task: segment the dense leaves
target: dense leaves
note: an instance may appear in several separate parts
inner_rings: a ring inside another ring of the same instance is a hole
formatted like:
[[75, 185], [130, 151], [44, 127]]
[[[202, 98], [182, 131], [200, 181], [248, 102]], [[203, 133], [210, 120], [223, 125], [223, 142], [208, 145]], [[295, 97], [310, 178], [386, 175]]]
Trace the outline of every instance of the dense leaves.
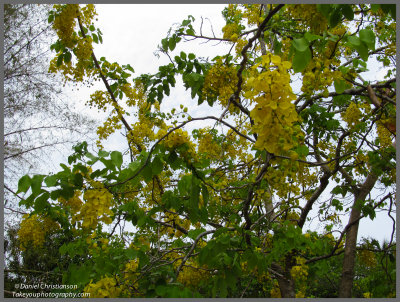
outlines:
[[[395, 26], [392, 7], [342, 4], [308, 5], [228, 5], [222, 13], [226, 21], [221, 38], [204, 36], [193, 29], [194, 18], [190, 16], [170, 31], [159, 47], [159, 51], [168, 55], [171, 62], [159, 68], [157, 73], [135, 76], [132, 67], [97, 59], [92, 43], [97, 41], [87, 31], [102, 33], [91, 23], [96, 10], [93, 5], [54, 5], [49, 19], [60, 38], [53, 47], [56, 54], [50, 68], [55, 72], [60, 71], [71, 81], [92, 81], [100, 77], [106, 90], [93, 92], [88, 104], [111, 113], [99, 130], [98, 150], [90, 153], [86, 142], [76, 145], [73, 152], [58, 174], [25, 176], [19, 181], [19, 192], [26, 192], [26, 198], [20, 203], [31, 211], [21, 223], [20, 233], [21, 248], [39, 249], [50, 236], [67, 236], [71, 239], [59, 248], [60, 256], [69, 260], [62, 282], [79, 284], [79, 289], [95, 297], [389, 297], [395, 296], [395, 253], [394, 232], [388, 235], [392, 239], [381, 247], [375, 238], [357, 244], [357, 230], [360, 219], [374, 219], [379, 211], [385, 211], [387, 219], [394, 223], [395, 164], [394, 131], [396, 87], [391, 75], [395, 70]], [[199, 39], [219, 40], [232, 46], [230, 51], [206, 60], [180, 50], [180, 42]], [[122, 127], [125, 131], [129, 150], [104, 151], [100, 142]], [[162, 109], [179, 78], [190, 94], [184, 103], [168, 112]], [[387, 74], [382, 80], [364, 79], [362, 73], [373, 67], [370, 58], [385, 65]], [[213, 123], [208, 126], [197, 127], [191, 134], [186, 129], [197, 121]], [[207, 105], [207, 114], [195, 110]], [[36, 241], [30, 242], [29, 233], [36, 234]], [[320, 227], [314, 228], [313, 219], [318, 219]]]

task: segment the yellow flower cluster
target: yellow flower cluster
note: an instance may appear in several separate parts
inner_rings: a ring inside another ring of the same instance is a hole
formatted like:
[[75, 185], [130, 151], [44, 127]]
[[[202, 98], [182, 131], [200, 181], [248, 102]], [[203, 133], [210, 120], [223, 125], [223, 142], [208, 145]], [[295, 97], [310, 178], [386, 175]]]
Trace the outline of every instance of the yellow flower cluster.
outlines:
[[92, 281], [84, 287], [84, 292], [90, 294], [90, 298], [116, 298], [120, 297], [120, 296], [123, 291], [121, 287], [117, 284], [117, 282], [116, 278], [112, 277], [105, 277], [96, 282], [97, 283], [92, 283]]
[[317, 6], [315, 4], [309, 5], [311, 4], [293, 4], [291, 5], [286, 5], [286, 9], [289, 14], [293, 19], [299, 20], [298, 24], [300, 29], [309, 30], [313, 33], [320, 34], [327, 29], [328, 25], [327, 19], [317, 10]]
[[[256, 102], [256, 105], [250, 114], [254, 121], [253, 129], [258, 135], [255, 147], [260, 150], [265, 149], [271, 153], [280, 154], [289, 150], [294, 147], [294, 143], [292, 139], [294, 132], [293, 124], [299, 120], [295, 107], [291, 102], [295, 100], [295, 96], [290, 85], [290, 77], [286, 69], [291, 68], [291, 63], [287, 61], [282, 61], [280, 57], [270, 53], [261, 57], [262, 61], [251, 68], [256, 75], [247, 79], [245, 97]], [[259, 73], [255, 73], [260, 64], [266, 70]]]
[[[200, 282], [208, 279], [209, 275], [207, 271], [198, 268], [198, 269], [190, 267], [183, 267], [178, 276], [177, 281], [183, 284], [188, 287], [196, 289], [198, 288]], [[197, 267], [193, 265], [189, 259], [186, 264], [189, 265]]]
[[60, 10], [60, 13], [56, 16], [54, 20], [53, 27], [55, 29], [58, 36], [65, 46], [71, 48], [75, 45], [77, 37], [76, 33], [75, 33], [74, 29], [76, 25], [76, 19], [79, 14], [79, 4], [60, 5], [54, 5], [55, 10]]
[[366, 266], [372, 268], [370, 267], [374, 267], [377, 265], [377, 261], [374, 252], [366, 250], [363, 250], [359, 252], [358, 256], [361, 262]]
[[270, 291], [271, 298], [281, 298], [281, 293], [278, 282], [277, 280], [274, 280], [273, 287]]
[[240, 28], [238, 23], [228, 23], [230, 24], [226, 24], [222, 29], [223, 33], [223, 38], [231, 40], [232, 42], [236, 42], [239, 36]]
[[378, 137], [379, 137], [380, 146], [383, 147], [388, 147], [392, 145], [392, 135], [390, 131], [385, 127], [385, 122], [387, 122], [387, 120], [378, 120], [376, 124]]
[[53, 29], [56, 31], [60, 41], [64, 46], [72, 50], [78, 60], [75, 64], [71, 61], [57, 66], [57, 61], [62, 52], [58, 53], [55, 58], [50, 61], [49, 72], [55, 73], [61, 71], [65, 77], [65, 81], [71, 80], [81, 82], [83, 81], [85, 76], [90, 77], [96, 72], [91, 63], [92, 45], [93, 39], [89, 37], [84, 38], [79, 36], [75, 31], [76, 21], [76, 17], [80, 17], [84, 25], [89, 26], [92, 22], [93, 17], [96, 15], [95, 9], [93, 4], [89, 4], [81, 9], [78, 4], [68, 4], [66, 5], [53, 5], [57, 12], [53, 24]]
[[76, 46], [75, 50], [75, 54], [79, 61], [80, 60], [88, 60], [90, 59], [92, 54], [93, 48], [92, 44], [93, 40], [90, 36], [88, 36], [85, 38], [79, 39]]
[[305, 297], [305, 293], [306, 287], [307, 286], [306, 281], [308, 274], [308, 267], [305, 263], [306, 259], [301, 257], [296, 257], [297, 265], [293, 266], [291, 270], [291, 275], [295, 282], [296, 282], [296, 286], [298, 289], [296, 294], [296, 298], [303, 298]]
[[353, 102], [352, 101], [344, 113], [341, 114], [343, 119], [348, 125], [349, 128], [352, 129], [360, 122], [360, 119], [362, 114], [360, 110], [358, 105]]
[[212, 135], [207, 128], [201, 128], [203, 129], [199, 129], [198, 148], [198, 153], [200, 154], [204, 154], [206, 158], [215, 159], [216, 159], [220, 158], [222, 150], [221, 145], [214, 141]]
[[97, 133], [99, 138], [97, 141], [97, 145], [101, 148], [101, 146], [100, 141], [103, 140], [107, 139], [110, 135], [114, 133], [116, 129], [120, 129], [122, 128], [122, 124], [120, 123], [120, 119], [118, 115], [113, 115], [107, 118], [107, 119], [101, 127], [100, 125], [97, 129]]
[[31, 215], [25, 214], [20, 224], [20, 227], [18, 231], [18, 237], [20, 245], [20, 249], [24, 251], [27, 248], [31, 246], [31, 243], [35, 247], [39, 247], [43, 245], [45, 238], [46, 234], [51, 232], [59, 228], [59, 225], [54, 221], [48, 217], [43, 217], [36, 214]]
[[[75, 191], [73, 197], [67, 200], [66, 201], [63, 197], [59, 197], [58, 200], [63, 206], [69, 207], [71, 212], [73, 215], [80, 211], [81, 208], [83, 204], [82, 200], [80, 198], [81, 192], [79, 191]], [[74, 218], [72, 222], [73, 224], [74, 222]]]
[[107, 105], [108, 105], [112, 103], [112, 99], [111, 98], [110, 93], [109, 93], [105, 91], [97, 90], [90, 95], [90, 99], [85, 104], [92, 108], [93, 107], [97, 107], [98, 110], [103, 110], [105, 113], [107, 109]]
[[240, 5], [244, 8], [243, 14], [243, 18], [245, 18], [247, 19], [247, 23], [249, 26], [252, 25], [256, 25], [258, 26], [263, 20], [264, 19], [260, 16], [262, 13], [260, 9], [261, 8], [261, 4], [244, 4]]
[[89, 189], [85, 191], [84, 196], [85, 202], [81, 209], [80, 213], [77, 215], [77, 219], [83, 219], [82, 227], [92, 229], [96, 227], [99, 221], [99, 220], [109, 225], [112, 221], [111, 217], [113, 213], [110, 209], [111, 205], [112, 207], [113, 195], [106, 189], [105, 189], [101, 183], [97, 183], [98, 188]]
[[[188, 152], [192, 155], [194, 155], [194, 145], [191, 141], [187, 131], [183, 130], [180, 128], [174, 131], [167, 136], [163, 141], [164, 146], [168, 148], [169, 149], [174, 149], [186, 143], [189, 148]], [[167, 132], [163, 129], [162, 129], [157, 133], [157, 137], [161, 137], [161, 136], [166, 134]]]
[[[233, 65], [229, 66], [222, 62], [222, 58], [218, 58], [215, 63], [208, 71], [205, 78], [202, 92], [204, 97], [212, 99], [217, 98], [222, 106], [226, 107], [229, 99], [234, 92], [236, 87], [237, 79], [237, 71]], [[237, 108], [231, 105], [229, 109], [231, 113]]]

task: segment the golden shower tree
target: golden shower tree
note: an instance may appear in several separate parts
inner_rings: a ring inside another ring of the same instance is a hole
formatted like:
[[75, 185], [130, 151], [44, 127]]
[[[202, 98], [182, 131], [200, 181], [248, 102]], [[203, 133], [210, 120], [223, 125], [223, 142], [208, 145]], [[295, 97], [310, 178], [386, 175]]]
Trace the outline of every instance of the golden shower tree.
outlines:
[[[132, 66], [110, 62], [93, 51], [95, 43], [102, 43], [102, 32], [94, 25], [95, 7], [91, 5], [55, 5], [48, 18], [59, 38], [52, 46], [55, 56], [50, 63], [50, 71], [62, 73], [66, 81], [92, 83], [99, 79], [104, 85], [104, 90], [93, 91], [87, 105], [111, 113], [98, 130], [98, 151], [89, 153], [87, 143], [78, 144], [61, 171], [52, 175], [27, 175], [20, 179], [19, 192], [28, 193], [21, 203], [32, 211], [21, 222], [19, 241], [22, 250], [39, 248], [48, 240], [59, 243], [59, 255], [65, 268], [61, 281], [80, 285], [78, 290], [90, 293], [92, 297], [312, 297], [393, 296], [395, 292], [394, 237], [382, 248], [376, 239], [357, 243], [358, 224], [361, 219], [374, 219], [378, 211], [386, 211], [389, 221], [395, 207], [395, 134], [396, 97], [395, 64], [395, 5], [344, 4], [304, 5], [229, 4], [222, 12], [226, 21], [222, 37], [203, 35], [203, 30], [195, 32], [192, 15], [173, 28], [161, 42], [159, 51], [169, 56], [171, 63], [159, 67], [157, 74], [135, 75]], [[194, 42], [213, 40], [231, 44], [230, 52], [219, 54], [209, 60], [178, 50], [182, 41]], [[167, 111], [160, 109], [180, 78], [191, 95], [180, 107]], [[104, 150], [101, 142], [121, 128], [129, 150]], [[385, 68], [384, 81], [362, 77], [373, 65]], [[192, 109], [202, 104], [211, 108], [210, 115], [197, 116]], [[196, 128], [190, 133], [186, 130], [189, 125], [201, 125], [200, 120], [214, 126]], [[365, 269], [369, 272], [375, 283], [366, 282]], [[311, 221], [319, 220], [319, 230]], [[323, 282], [332, 277], [330, 285]]]

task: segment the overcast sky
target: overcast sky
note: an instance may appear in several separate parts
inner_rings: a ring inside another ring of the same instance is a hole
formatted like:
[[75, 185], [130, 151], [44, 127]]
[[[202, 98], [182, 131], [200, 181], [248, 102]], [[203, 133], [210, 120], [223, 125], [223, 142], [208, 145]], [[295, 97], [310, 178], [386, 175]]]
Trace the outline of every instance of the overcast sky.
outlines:
[[[103, 44], [95, 45], [95, 53], [98, 59], [104, 55], [110, 63], [115, 61], [121, 64], [130, 64], [135, 70], [135, 76], [145, 73], [156, 73], [159, 66], [169, 62], [165, 55], [158, 58], [153, 54], [162, 40], [167, 34], [169, 28], [175, 23], [180, 23], [190, 15], [195, 16], [194, 28], [198, 31], [203, 16], [203, 34], [211, 36], [211, 23], [216, 36], [222, 37], [221, 28], [225, 25], [221, 12], [225, 5], [210, 5], [180, 4], [176, 5], [166, 4], [141, 4], [119, 5], [103, 4], [105, 5], [96, 5], [99, 20], [96, 24], [103, 33]], [[361, 220], [358, 238], [370, 236], [381, 240], [384, 238], [388, 239], [392, 230], [392, 224], [386, 213], [376, 215], [374, 222], [367, 219]], [[209, 108], [205, 104], [199, 108], [195, 100], [191, 100], [183, 88], [171, 90], [171, 96], [163, 100], [163, 110], [183, 104], [189, 108], [189, 113], [193, 116], [209, 115]], [[215, 41], [203, 45], [196, 42], [178, 44], [172, 57], [182, 51], [195, 53], [199, 56], [208, 57], [213, 57], [218, 54], [223, 54], [231, 47], [225, 44], [216, 45]], [[124, 150], [127, 144], [119, 135], [115, 135], [104, 145], [107, 150]], [[86, 89], [80, 89], [77, 95], [81, 105], [87, 100], [95, 88]], [[371, 73], [380, 77], [382, 72], [375, 70]], [[101, 83], [97, 89], [104, 89]], [[343, 223], [348, 223], [346, 218]]]

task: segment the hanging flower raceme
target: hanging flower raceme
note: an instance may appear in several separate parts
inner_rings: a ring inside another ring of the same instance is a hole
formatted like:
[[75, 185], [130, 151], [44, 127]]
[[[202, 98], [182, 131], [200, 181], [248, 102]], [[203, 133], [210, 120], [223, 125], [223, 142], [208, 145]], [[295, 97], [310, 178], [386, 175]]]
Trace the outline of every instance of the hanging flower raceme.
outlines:
[[[257, 104], [251, 112], [251, 116], [254, 121], [253, 131], [258, 134], [258, 136], [255, 147], [260, 150], [265, 149], [271, 153], [280, 154], [293, 148], [296, 145], [292, 138], [293, 135], [300, 135], [301, 130], [294, 127], [294, 123], [299, 120], [294, 104], [290, 103], [296, 98], [290, 86], [290, 76], [287, 70], [291, 67], [291, 63], [287, 61], [282, 61], [280, 57], [272, 54], [268, 54], [261, 57], [262, 61], [253, 67], [251, 71], [253, 75], [247, 81], [244, 96]], [[258, 67], [264, 68], [261, 72], [256, 71]]]

